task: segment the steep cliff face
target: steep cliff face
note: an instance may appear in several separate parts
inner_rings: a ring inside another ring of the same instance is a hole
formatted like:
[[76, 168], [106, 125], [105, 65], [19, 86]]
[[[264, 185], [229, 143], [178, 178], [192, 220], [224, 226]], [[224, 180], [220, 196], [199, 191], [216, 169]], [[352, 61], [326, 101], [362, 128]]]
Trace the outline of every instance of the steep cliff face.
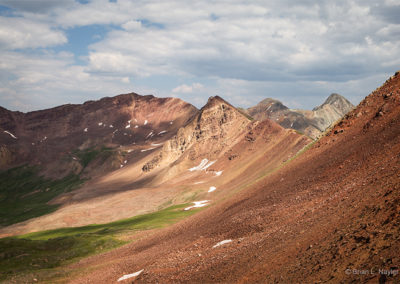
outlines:
[[[104, 98], [98, 101], [90, 101], [80, 105], [65, 105], [50, 109], [27, 113], [13, 112], [0, 108], [0, 135], [1, 155], [8, 158], [6, 163], [2, 158], [1, 169], [9, 168], [25, 163], [41, 165], [54, 175], [65, 175], [79, 159], [80, 154], [100, 152], [104, 149], [115, 149], [132, 145], [145, 145], [154, 141], [160, 143], [175, 135], [177, 130], [188, 122], [191, 117], [198, 111], [195, 107], [177, 98], [157, 98], [151, 95], [143, 96], [133, 93]], [[109, 160], [111, 168], [118, 168], [122, 162]], [[116, 151], [110, 151], [115, 154], [113, 159], [120, 160], [124, 158]]]
[[243, 131], [251, 121], [247, 118], [235, 108], [217, 95], [216, 97], [210, 97], [207, 103], [191, 120], [187, 125], [179, 130], [176, 135], [165, 143], [162, 150], [159, 155], [152, 160], [146, 163], [143, 167], [143, 171], [149, 171], [158, 166], [161, 162], [168, 163], [177, 162], [178, 159], [183, 160], [185, 159], [193, 161], [201, 157], [207, 156], [210, 159], [214, 159], [226, 148], [236, 143], [237, 138], [241, 135]]
[[272, 99], [266, 99], [260, 102], [257, 106], [247, 109], [247, 113], [258, 120], [270, 119], [278, 123], [285, 128], [291, 128], [300, 131], [314, 139], [320, 135], [329, 127], [351, 110], [354, 106], [349, 101], [339, 94], [331, 94], [323, 104], [315, 108], [311, 111], [305, 110], [296, 110], [290, 109], [283, 105], [280, 101]]

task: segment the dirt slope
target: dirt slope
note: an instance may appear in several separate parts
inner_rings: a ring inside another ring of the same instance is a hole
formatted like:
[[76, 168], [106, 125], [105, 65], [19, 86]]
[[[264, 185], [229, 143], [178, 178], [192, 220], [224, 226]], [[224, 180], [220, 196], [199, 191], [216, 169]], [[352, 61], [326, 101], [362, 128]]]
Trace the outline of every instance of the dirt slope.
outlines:
[[[206, 283], [212, 282], [267, 283], [350, 283], [399, 282], [400, 221], [400, 74], [397, 74], [365, 99], [310, 150], [282, 168], [248, 186], [247, 190], [151, 237], [111, 252], [81, 261], [77, 266], [93, 269], [70, 282], [75, 283], [112, 283], [124, 275], [144, 269], [143, 274], [125, 281], [139, 283], [175, 282]], [[213, 248], [218, 242], [229, 239], [233, 241]]]

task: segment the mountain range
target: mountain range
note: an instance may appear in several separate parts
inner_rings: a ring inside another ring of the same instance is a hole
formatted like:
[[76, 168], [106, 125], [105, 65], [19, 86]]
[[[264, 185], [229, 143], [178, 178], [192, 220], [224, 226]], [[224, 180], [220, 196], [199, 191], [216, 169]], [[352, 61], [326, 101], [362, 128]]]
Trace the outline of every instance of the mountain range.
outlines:
[[324, 131], [347, 113], [355, 107], [349, 101], [339, 94], [334, 93], [330, 95], [322, 105], [315, 107], [312, 111], [304, 110], [298, 110], [290, 109], [277, 100], [269, 98], [265, 99], [255, 106], [245, 110], [248, 114], [258, 120], [270, 119], [276, 122], [285, 128], [291, 128], [297, 130], [314, 139], [318, 138]]
[[[167, 282], [182, 283], [241, 282], [294, 283], [397, 281], [400, 262], [399, 192], [400, 188], [400, 76], [398, 72], [355, 107], [339, 94], [331, 94], [324, 103], [310, 111], [289, 109], [277, 100], [267, 99], [246, 110], [236, 108], [219, 96], [211, 97], [201, 110], [179, 99], [142, 96], [132, 93], [85, 103], [81, 105], [66, 105], [43, 111], [23, 113], [0, 109], [1, 205], [8, 210], [1, 210], [0, 246], [5, 243], [4, 249], [13, 242], [43, 240], [43, 235], [50, 234], [43, 242], [61, 242], [77, 231], [75, 242], [81, 237], [93, 238], [93, 230], [102, 224], [95, 236], [104, 234], [135, 216], [145, 219], [168, 207], [178, 214], [194, 214], [165, 228], [150, 227], [149, 231], [125, 230], [118, 236], [128, 244], [109, 251], [100, 244], [96, 255], [79, 260], [72, 258], [62, 268], [67, 274], [51, 276], [44, 270], [5, 270], [3, 280], [18, 282], [52, 281], [56, 279], [74, 283], [111, 283], [117, 281], [137, 281], [143, 283]], [[19, 250], [1, 254], [0, 263], [4, 266], [14, 260], [19, 263], [33, 253]], [[363, 273], [359, 271], [373, 271], [377, 273]], [[67, 232], [57, 239], [61, 232]]]

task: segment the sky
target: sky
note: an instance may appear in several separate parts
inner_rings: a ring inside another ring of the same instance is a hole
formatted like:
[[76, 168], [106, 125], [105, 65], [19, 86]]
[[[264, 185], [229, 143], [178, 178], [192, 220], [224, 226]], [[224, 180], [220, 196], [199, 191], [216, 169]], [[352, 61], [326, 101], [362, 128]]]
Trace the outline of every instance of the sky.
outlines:
[[317, 1], [307, 0], [215, 0], [203, 1], [167, 0], [0, 0], [0, 106], [25, 112], [70, 103], [78, 103], [133, 92], [143, 95], [152, 94], [158, 97], [178, 97], [199, 107], [207, 102], [208, 97], [218, 95], [236, 106], [249, 107], [268, 97], [280, 100], [288, 107], [310, 109], [322, 103], [332, 93], [339, 93], [356, 105], [400, 68], [400, 0], [321, 0]]

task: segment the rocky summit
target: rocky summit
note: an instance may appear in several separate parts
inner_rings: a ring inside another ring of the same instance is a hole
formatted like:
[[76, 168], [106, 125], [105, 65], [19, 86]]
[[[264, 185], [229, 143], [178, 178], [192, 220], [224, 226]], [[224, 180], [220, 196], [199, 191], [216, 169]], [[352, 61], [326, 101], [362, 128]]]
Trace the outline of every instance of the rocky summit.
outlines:
[[349, 101], [339, 94], [331, 94], [322, 105], [315, 107], [312, 111], [296, 109], [290, 109], [277, 100], [268, 98], [262, 101], [254, 107], [250, 107], [246, 111], [248, 114], [258, 120], [270, 119], [275, 121], [285, 128], [289, 128], [297, 130], [314, 139], [318, 138], [323, 132], [350, 111], [354, 107]]

